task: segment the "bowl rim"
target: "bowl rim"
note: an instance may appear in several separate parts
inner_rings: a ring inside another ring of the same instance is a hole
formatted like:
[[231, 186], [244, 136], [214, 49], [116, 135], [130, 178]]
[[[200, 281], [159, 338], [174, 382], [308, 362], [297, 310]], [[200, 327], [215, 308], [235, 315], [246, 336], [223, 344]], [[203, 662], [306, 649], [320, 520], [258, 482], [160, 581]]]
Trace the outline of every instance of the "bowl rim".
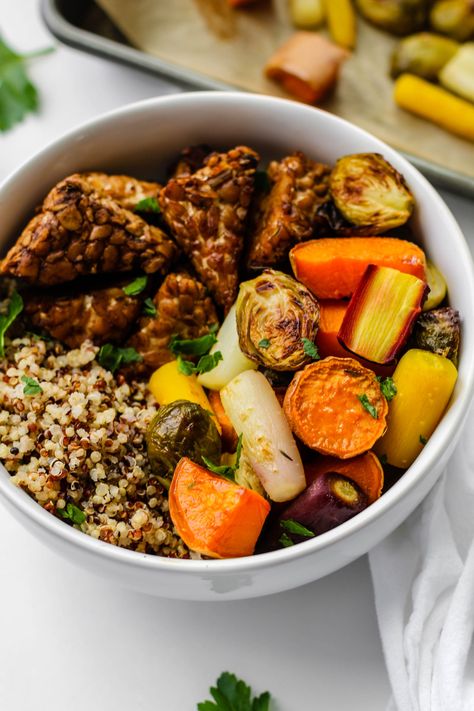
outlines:
[[[0, 492], [12, 506], [39, 526], [87, 554], [102, 557], [137, 568], [143, 568], [183, 575], [211, 572], [218, 577], [231, 573], [243, 573], [270, 568], [292, 561], [297, 561], [336, 544], [378, 520], [396, 504], [406, 498], [421, 480], [427, 468], [435, 463], [453, 432], [459, 431], [468, 412], [474, 390], [474, 366], [467, 366], [468, 362], [474, 362], [474, 337], [469, 351], [463, 341], [459, 372], [463, 373], [462, 389], [446, 412], [426, 446], [409, 469], [411, 475], [402, 477], [381, 497], [358, 515], [324, 534], [294, 546], [266, 553], [238, 558], [202, 560], [165, 558], [157, 555], [134, 551], [98, 540], [64, 523], [45, 510], [24, 491], [11, 484], [8, 473], [1, 463]], [[474, 266], [469, 248], [458, 224], [444, 201], [422, 174], [394, 149], [368, 132], [344, 119], [318, 108], [276, 97], [241, 92], [195, 91], [155, 97], [127, 104], [94, 117], [59, 136], [26, 160], [0, 184], [0, 200], [4, 191], [51, 152], [58, 150], [87, 133], [99, 132], [110, 123], [168, 106], [179, 108], [183, 105], [196, 102], [210, 106], [220, 104], [229, 106], [245, 104], [249, 110], [264, 104], [275, 110], [286, 108], [298, 115], [311, 114], [316, 122], [327, 121], [350, 131], [354, 136], [371, 140], [375, 149], [388, 154], [389, 160], [394, 160], [403, 174], [409, 176], [407, 181], [426, 192], [427, 200], [436, 208], [448, 225], [464, 265], [467, 277], [466, 288], [470, 294], [474, 312]]]

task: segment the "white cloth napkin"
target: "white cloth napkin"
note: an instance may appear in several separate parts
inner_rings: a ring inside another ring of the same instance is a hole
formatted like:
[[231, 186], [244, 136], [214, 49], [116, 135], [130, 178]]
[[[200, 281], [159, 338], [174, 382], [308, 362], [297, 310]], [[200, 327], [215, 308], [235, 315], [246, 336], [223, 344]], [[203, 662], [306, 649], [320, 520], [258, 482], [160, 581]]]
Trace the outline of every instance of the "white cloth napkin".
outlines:
[[474, 409], [471, 409], [461, 440], [442, 477], [427, 498], [408, 520], [369, 554], [380, 633], [393, 694], [387, 711], [474, 711], [474, 651], [472, 645], [474, 622]]

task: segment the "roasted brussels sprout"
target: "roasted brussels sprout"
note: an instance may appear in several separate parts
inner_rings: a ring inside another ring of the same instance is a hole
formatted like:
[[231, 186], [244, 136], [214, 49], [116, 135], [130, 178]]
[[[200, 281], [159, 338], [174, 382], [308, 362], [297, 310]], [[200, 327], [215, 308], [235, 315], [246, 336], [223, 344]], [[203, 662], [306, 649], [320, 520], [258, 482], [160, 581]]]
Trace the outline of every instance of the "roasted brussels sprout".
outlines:
[[210, 414], [199, 405], [186, 400], [178, 400], [160, 408], [148, 427], [146, 435], [147, 450], [152, 467], [159, 474], [166, 477], [171, 477], [177, 464], [182, 457], [186, 457], [199, 464], [203, 464], [203, 456], [213, 461], [219, 461], [221, 453], [221, 442], [219, 434]]
[[414, 199], [401, 174], [378, 153], [361, 153], [344, 156], [338, 160], [330, 175], [329, 190], [332, 200], [342, 217], [365, 234], [379, 234], [404, 224], [411, 216], [414, 206]]
[[459, 43], [449, 38], [427, 32], [422, 32], [402, 39], [394, 50], [391, 61], [391, 75], [394, 79], [404, 72], [408, 72], [429, 80], [436, 80], [440, 71], [455, 54], [459, 48]]
[[428, 15], [430, 0], [356, 0], [356, 5], [361, 14], [369, 21], [373, 24], [382, 29], [393, 34], [400, 35], [406, 35], [416, 31], [424, 26]]
[[240, 348], [247, 357], [262, 365], [277, 371], [297, 370], [312, 360], [311, 351], [318, 330], [320, 311], [318, 302], [308, 289], [293, 278], [279, 271], [266, 270], [255, 279], [241, 283], [238, 297], [236, 314]]
[[474, 3], [470, 0], [442, 0], [435, 3], [430, 13], [430, 22], [433, 29], [452, 38], [462, 42], [474, 37]]
[[414, 336], [417, 347], [424, 350], [427, 350], [451, 360], [455, 363], [457, 362], [460, 338], [460, 320], [458, 311], [450, 307], [445, 307], [425, 312], [418, 317], [414, 331]]

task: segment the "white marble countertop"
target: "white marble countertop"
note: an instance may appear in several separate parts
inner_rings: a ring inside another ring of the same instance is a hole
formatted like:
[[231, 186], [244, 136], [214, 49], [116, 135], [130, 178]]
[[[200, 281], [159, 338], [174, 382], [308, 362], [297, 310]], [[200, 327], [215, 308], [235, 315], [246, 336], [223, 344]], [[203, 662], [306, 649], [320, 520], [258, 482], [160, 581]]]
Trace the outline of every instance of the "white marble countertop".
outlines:
[[[335, 574], [304, 588], [272, 597], [233, 603], [192, 603], [154, 599], [115, 588], [66, 562], [41, 545], [13, 520], [0, 503], [0, 707], [6, 711], [63, 711], [122, 711], [193, 711], [222, 670], [229, 670], [246, 679], [257, 690], [269, 689], [277, 700], [276, 711], [382, 711], [390, 694], [377, 628], [367, 559], [363, 558]], [[128, 102], [173, 91], [173, 87], [147, 75], [59, 46], [55, 53], [35, 62], [30, 71], [41, 92], [42, 109], [10, 132], [0, 135], [0, 180], [45, 144], [88, 118]], [[16, 49], [27, 51], [52, 43], [39, 17], [38, 0], [0, 1], [0, 26], [2, 34]], [[448, 194], [444, 195], [474, 247], [474, 212], [472, 202]]]

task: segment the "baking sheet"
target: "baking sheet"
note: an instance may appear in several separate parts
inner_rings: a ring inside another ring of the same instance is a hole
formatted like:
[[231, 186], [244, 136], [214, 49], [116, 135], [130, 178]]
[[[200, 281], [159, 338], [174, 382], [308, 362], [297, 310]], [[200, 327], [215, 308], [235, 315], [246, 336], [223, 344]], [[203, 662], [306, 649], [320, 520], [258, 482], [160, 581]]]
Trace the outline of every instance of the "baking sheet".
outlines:
[[[283, 96], [288, 96], [263, 76], [262, 67], [276, 46], [285, 40], [293, 30], [288, 17], [286, 0], [260, 3], [251, 10], [232, 11], [224, 0], [137, 0], [97, 0], [114, 24], [101, 21], [92, 2], [77, 1], [74, 5], [76, 28], [71, 23], [71, 5], [60, 0], [44, 0], [43, 11], [47, 22], [55, 34], [66, 42], [131, 63], [196, 88], [237, 88]], [[392, 83], [386, 71], [395, 39], [358, 20], [358, 49], [344, 67], [337, 91], [322, 106], [370, 131], [403, 152], [437, 184], [469, 195], [474, 195], [474, 145], [451, 135], [436, 127], [397, 108], [392, 99]], [[140, 51], [125, 45], [126, 40], [139, 47]]]

